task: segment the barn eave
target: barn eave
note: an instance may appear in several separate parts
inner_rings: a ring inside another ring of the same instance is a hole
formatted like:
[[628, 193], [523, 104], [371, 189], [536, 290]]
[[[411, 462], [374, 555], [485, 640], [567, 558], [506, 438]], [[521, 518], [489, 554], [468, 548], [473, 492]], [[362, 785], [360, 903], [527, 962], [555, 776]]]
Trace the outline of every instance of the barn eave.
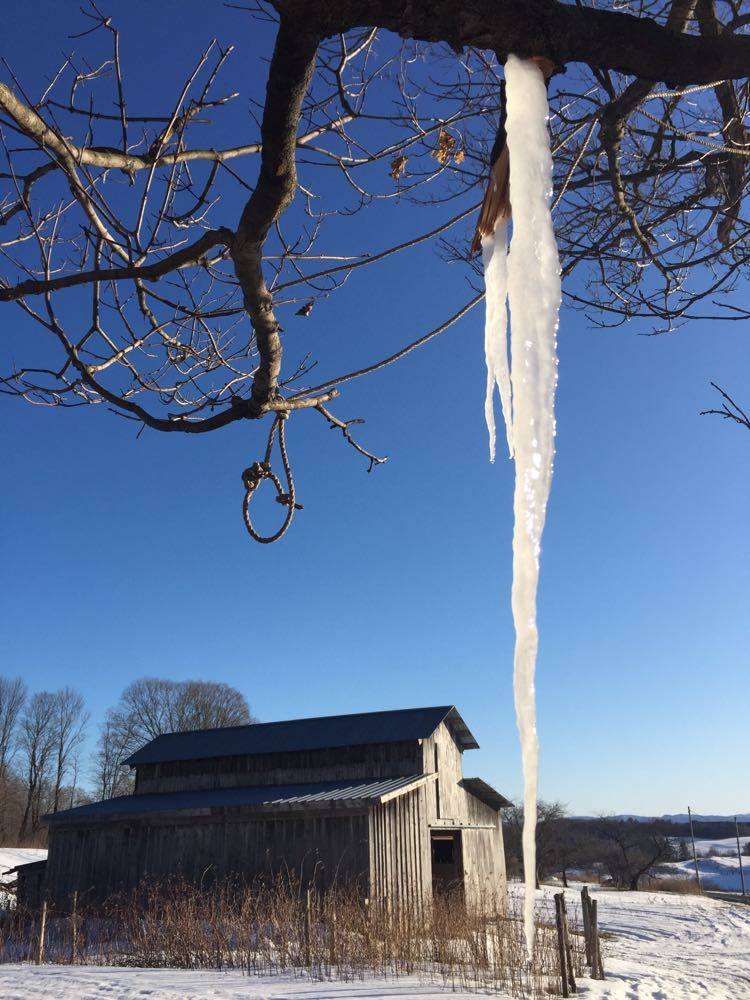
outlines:
[[202, 817], [319, 811], [365, 810], [371, 805], [381, 805], [435, 780], [436, 774], [419, 774], [396, 778], [283, 785], [222, 788], [204, 790], [122, 796], [46, 815], [44, 820], [52, 825], [112, 822], [125, 822], [146, 817], [151, 820], [168, 817], [185, 819]]

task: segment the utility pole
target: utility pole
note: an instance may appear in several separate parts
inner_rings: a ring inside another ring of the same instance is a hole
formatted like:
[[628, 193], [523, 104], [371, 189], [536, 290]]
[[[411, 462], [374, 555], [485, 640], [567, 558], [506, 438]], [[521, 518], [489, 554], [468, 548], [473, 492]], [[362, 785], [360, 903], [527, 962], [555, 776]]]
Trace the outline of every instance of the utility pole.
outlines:
[[688, 806], [688, 812], [693, 856], [696, 879], [700, 894], [702, 892], [702, 888], [698, 864], [693, 827], [692, 815], [690, 806]]
[[737, 849], [737, 855], [739, 864], [739, 868], [743, 898], [746, 894], [743, 867], [741, 853], [737, 816], [735, 816], [735, 825]]

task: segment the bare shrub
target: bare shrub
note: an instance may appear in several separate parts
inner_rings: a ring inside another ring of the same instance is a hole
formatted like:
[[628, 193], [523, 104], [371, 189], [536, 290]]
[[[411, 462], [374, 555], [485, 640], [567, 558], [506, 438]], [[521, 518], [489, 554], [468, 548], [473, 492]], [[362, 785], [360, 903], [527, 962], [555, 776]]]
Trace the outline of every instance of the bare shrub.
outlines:
[[[196, 969], [236, 969], [248, 974], [270, 975], [283, 972], [320, 979], [356, 980], [372, 975], [385, 978], [413, 975], [451, 988], [501, 992], [520, 998], [555, 994], [560, 978], [555, 928], [545, 916], [540, 920], [532, 962], [528, 960], [520, 914], [487, 896], [479, 907], [468, 909], [457, 895], [436, 899], [433, 905], [369, 903], [355, 887], [339, 886], [323, 895], [309, 890], [288, 874], [269, 884], [244, 885], [230, 880], [204, 890], [180, 881], [143, 887], [139, 893], [112, 899], [99, 909], [79, 904], [75, 913], [51, 913], [47, 920], [46, 962]], [[31, 959], [38, 940], [38, 915], [17, 909], [2, 916], [0, 962], [15, 962]], [[581, 936], [573, 918], [571, 937], [577, 974], [583, 973]]]

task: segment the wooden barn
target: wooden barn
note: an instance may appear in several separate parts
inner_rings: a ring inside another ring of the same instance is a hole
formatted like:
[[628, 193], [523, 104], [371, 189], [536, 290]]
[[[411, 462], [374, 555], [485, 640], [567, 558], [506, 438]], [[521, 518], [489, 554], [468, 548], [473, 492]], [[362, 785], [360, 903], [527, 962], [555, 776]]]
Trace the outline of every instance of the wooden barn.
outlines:
[[427, 902], [445, 886], [462, 892], [468, 906], [490, 896], [502, 907], [506, 891], [501, 809], [510, 803], [481, 779], [463, 777], [463, 752], [479, 746], [455, 707], [447, 706], [307, 719], [162, 735], [141, 748], [126, 761], [135, 771], [135, 793], [49, 815], [49, 852], [45, 880], [46, 894], [57, 906], [66, 906], [74, 891], [91, 899], [103, 899], [113, 892], [133, 889], [144, 879], [177, 875], [206, 884], [209, 879], [232, 875], [253, 879], [288, 870], [324, 889], [335, 881], [356, 882], [367, 897]]

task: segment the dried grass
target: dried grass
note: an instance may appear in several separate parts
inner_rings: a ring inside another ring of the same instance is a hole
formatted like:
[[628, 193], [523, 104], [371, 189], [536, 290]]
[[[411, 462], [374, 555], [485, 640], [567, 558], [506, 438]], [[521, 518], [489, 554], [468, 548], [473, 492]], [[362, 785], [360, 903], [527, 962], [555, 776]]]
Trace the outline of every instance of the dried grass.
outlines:
[[[76, 915], [51, 912], [48, 917], [45, 962], [193, 969], [237, 969], [249, 974], [271, 975], [282, 972], [319, 979], [355, 980], [370, 976], [389, 978], [412, 975], [453, 989], [500, 992], [523, 998], [557, 994], [560, 980], [556, 930], [547, 923], [540, 923], [532, 962], [528, 961], [519, 912], [503, 911], [495, 899], [486, 898], [478, 909], [468, 910], [456, 896], [437, 899], [432, 906], [368, 904], [354, 888], [339, 887], [322, 894], [307, 891], [288, 875], [270, 884], [247, 886], [226, 882], [204, 890], [181, 881], [149, 886], [130, 896], [111, 899], [107, 905], [94, 908], [79, 904]], [[0, 922], [0, 962], [32, 961], [38, 939], [39, 915], [18, 910], [5, 913]], [[571, 938], [577, 975], [583, 971], [582, 941], [574, 919]]]
[[653, 890], [666, 892], [683, 895], [700, 895], [700, 890], [693, 876], [687, 877], [664, 877], [660, 876], [651, 882], [649, 888]]

